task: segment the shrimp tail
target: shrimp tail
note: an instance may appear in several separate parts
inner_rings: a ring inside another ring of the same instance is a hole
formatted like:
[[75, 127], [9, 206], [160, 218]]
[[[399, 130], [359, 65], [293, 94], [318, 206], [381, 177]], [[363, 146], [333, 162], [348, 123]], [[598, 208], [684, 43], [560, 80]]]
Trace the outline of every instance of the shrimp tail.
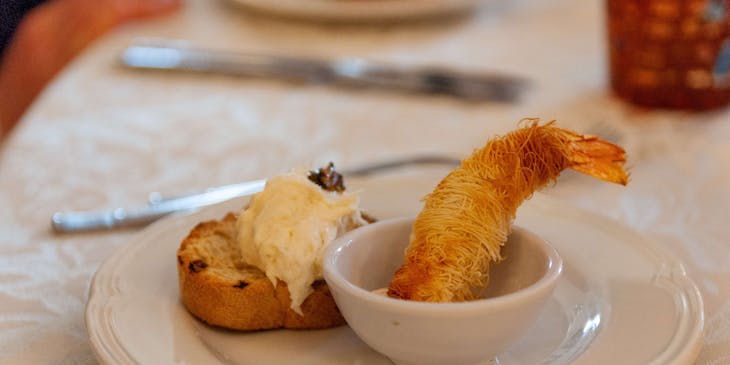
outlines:
[[569, 147], [569, 151], [566, 155], [569, 161], [569, 168], [593, 177], [606, 181], [623, 185], [627, 185], [629, 179], [629, 175], [623, 167], [626, 161], [626, 155], [625, 150], [621, 147], [612, 143], [602, 140], [598, 136], [582, 135], [569, 131], [564, 131], [568, 133]]

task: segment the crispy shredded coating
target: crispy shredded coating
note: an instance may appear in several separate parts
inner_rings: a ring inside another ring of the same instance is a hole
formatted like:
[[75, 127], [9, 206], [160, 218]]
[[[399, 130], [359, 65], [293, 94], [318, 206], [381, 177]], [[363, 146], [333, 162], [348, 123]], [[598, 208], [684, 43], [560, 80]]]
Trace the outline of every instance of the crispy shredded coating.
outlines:
[[411, 300], [439, 302], [474, 300], [474, 289], [487, 285], [490, 262], [502, 261], [501, 248], [511, 231], [517, 208], [536, 191], [555, 181], [562, 170], [569, 168], [606, 181], [627, 185], [628, 173], [624, 170], [625, 152], [622, 148], [593, 136], [582, 135], [556, 127], [553, 120], [540, 126], [539, 119], [529, 118], [521, 121], [517, 130], [491, 140], [482, 148], [477, 150], [441, 181], [432, 193], [424, 198], [424, 207], [416, 219], [403, 266], [397, 270], [388, 290], [388, 296]]

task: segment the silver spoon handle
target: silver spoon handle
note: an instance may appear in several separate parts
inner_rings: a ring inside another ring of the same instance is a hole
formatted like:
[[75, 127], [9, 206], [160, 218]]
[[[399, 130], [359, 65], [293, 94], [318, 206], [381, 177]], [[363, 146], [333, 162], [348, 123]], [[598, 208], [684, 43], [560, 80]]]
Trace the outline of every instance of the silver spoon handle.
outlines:
[[[344, 177], [361, 177], [404, 166], [413, 165], [436, 165], [457, 166], [460, 162], [459, 160], [449, 157], [434, 155], [426, 155], [403, 159], [373, 163], [356, 168], [343, 170], [341, 172]], [[240, 183], [209, 188], [204, 191], [174, 196], [168, 196], [160, 192], [152, 192], [148, 194], [148, 204], [152, 205], [183, 198], [208, 192], [217, 191], [221, 192], [228, 191], [235, 195], [241, 185], [248, 182]]]

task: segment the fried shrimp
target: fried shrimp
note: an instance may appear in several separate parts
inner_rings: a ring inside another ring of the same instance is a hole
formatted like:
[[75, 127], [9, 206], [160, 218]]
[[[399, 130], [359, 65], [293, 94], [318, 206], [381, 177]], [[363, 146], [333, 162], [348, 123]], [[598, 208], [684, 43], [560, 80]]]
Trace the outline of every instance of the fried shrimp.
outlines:
[[388, 288], [388, 296], [410, 300], [440, 302], [464, 301], [474, 299], [474, 288], [487, 286], [490, 263], [503, 260], [500, 251], [510, 232], [517, 208], [536, 191], [553, 182], [564, 169], [569, 168], [606, 181], [627, 185], [628, 175], [624, 169], [625, 151], [620, 147], [593, 136], [583, 135], [556, 127], [554, 121], [541, 125], [538, 119], [524, 119], [517, 130], [489, 141], [486, 146], [476, 151], [440, 182], [433, 192], [424, 198], [424, 207], [415, 221], [410, 243], [406, 251], [404, 263], [396, 272]]

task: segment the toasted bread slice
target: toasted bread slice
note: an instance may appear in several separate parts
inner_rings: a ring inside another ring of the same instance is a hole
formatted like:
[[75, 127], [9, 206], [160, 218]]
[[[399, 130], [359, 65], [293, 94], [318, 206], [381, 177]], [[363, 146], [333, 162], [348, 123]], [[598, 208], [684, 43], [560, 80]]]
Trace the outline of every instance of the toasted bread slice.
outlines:
[[219, 221], [209, 221], [198, 224], [183, 241], [177, 253], [179, 286], [182, 303], [194, 316], [211, 325], [240, 330], [256, 330], [280, 328], [301, 329], [314, 329], [334, 327], [345, 323], [325, 282], [321, 279], [312, 285], [314, 290], [301, 305], [303, 316], [296, 313], [290, 307], [290, 298], [286, 283], [279, 281], [275, 287], [262, 271], [255, 267], [244, 263], [235, 239], [236, 226], [236, 216], [230, 213]]

